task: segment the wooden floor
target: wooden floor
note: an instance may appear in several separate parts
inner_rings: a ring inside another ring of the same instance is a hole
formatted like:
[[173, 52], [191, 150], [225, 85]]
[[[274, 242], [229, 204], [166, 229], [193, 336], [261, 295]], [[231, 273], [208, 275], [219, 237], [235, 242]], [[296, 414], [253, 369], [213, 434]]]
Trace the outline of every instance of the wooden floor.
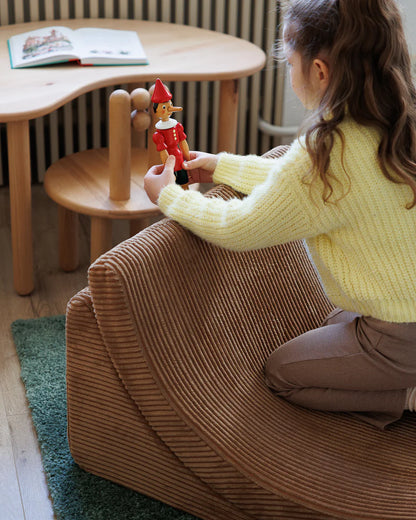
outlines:
[[[70, 297], [87, 284], [88, 253], [88, 220], [81, 221], [81, 241], [80, 248], [81, 264], [78, 270], [72, 273], [64, 273], [59, 269], [57, 255], [57, 212], [55, 206], [44, 193], [42, 186], [33, 186], [33, 233], [34, 239], [35, 289], [31, 296], [21, 297], [16, 294], [13, 287], [9, 207], [9, 194], [7, 188], [0, 188], [0, 401], [0, 520], [49, 520], [54, 518], [43, 471], [38, 445], [20, 376], [20, 369], [9, 325], [16, 319], [25, 319], [65, 313], [66, 304]], [[115, 225], [115, 241], [126, 237], [127, 231], [123, 228], [124, 222]]]

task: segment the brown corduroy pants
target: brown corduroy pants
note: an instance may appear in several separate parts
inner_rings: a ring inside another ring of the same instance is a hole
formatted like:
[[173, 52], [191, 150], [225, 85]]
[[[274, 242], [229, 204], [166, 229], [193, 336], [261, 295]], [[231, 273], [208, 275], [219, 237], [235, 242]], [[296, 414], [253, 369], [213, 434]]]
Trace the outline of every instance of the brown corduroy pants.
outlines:
[[416, 386], [416, 323], [390, 323], [336, 309], [327, 318], [320, 328], [305, 333], [281, 346], [271, 354], [265, 366], [266, 384], [280, 396], [295, 404], [314, 409], [328, 411], [351, 412], [378, 427], [383, 429], [389, 424], [399, 419], [404, 411], [407, 388]]

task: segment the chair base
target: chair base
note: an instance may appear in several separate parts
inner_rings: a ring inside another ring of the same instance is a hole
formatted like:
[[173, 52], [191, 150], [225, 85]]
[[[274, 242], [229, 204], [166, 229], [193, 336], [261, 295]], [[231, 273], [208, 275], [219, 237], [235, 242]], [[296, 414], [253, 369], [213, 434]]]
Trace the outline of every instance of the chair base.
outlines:
[[59, 260], [61, 268], [65, 271], [71, 271], [77, 268], [79, 263], [78, 242], [78, 214], [83, 214], [91, 217], [91, 230], [90, 263], [94, 261], [102, 254], [112, 248], [111, 225], [111, 219], [124, 219], [134, 222], [131, 226], [133, 235], [148, 224], [150, 218], [161, 214], [159, 209], [148, 198], [143, 188], [143, 179], [147, 170], [148, 158], [147, 150], [141, 149], [132, 149], [131, 160], [131, 190], [130, 199], [122, 201], [116, 201], [109, 198], [109, 183], [110, 175], [109, 170], [108, 149], [95, 149], [81, 152], [65, 157], [50, 166], [45, 175], [44, 185], [47, 193], [59, 205]]
[[204, 520], [254, 520], [230, 504], [213, 491], [181, 463], [154, 432], [129, 396], [117, 375], [104, 345], [93, 313], [88, 291], [84, 290], [74, 297], [69, 304], [67, 318], [67, 363], [70, 368], [67, 377], [68, 415], [68, 430], [70, 449], [75, 461], [85, 470], [195, 515]]

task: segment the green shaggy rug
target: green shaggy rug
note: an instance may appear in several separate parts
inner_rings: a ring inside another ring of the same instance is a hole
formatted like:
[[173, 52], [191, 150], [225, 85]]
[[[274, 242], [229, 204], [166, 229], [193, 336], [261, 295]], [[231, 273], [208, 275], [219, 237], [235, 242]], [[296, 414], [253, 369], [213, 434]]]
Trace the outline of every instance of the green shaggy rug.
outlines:
[[58, 316], [29, 320], [19, 320], [14, 322], [11, 327], [21, 366], [21, 376], [26, 388], [26, 392], [42, 455], [42, 459], [55, 514], [58, 520], [196, 520], [193, 516], [170, 507], [162, 503], [83, 471], [73, 460], [69, 450], [66, 433], [65, 334], [65, 316]]

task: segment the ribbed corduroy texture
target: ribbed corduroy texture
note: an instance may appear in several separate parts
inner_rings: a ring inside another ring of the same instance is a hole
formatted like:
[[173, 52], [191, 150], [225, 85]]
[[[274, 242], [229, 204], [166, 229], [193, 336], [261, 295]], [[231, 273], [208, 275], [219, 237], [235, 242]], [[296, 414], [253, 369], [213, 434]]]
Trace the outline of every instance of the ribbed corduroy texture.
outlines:
[[68, 312], [70, 322], [67, 327], [67, 382], [69, 427], [68, 433], [71, 452], [74, 458], [83, 469], [156, 498], [176, 507], [212, 520], [224, 517], [233, 520], [247, 520], [247, 516], [236, 511], [220, 497], [216, 495], [196, 477], [188, 471], [150, 428], [132, 399], [128, 395], [111, 362], [96, 324], [88, 289], [82, 291], [71, 300]]
[[[263, 382], [263, 365], [269, 353], [280, 344], [319, 324], [331, 308], [301, 242], [249, 253], [232, 253], [203, 242], [170, 220], [161, 221], [103, 256], [90, 268], [89, 285], [91, 293], [83, 292], [70, 303], [67, 316], [69, 429], [71, 449], [75, 459], [87, 469], [208, 519], [249, 518], [258, 520], [351, 518], [386, 519], [416, 518], [415, 456], [412, 452], [415, 422], [410, 417], [383, 433], [344, 414], [328, 414], [301, 409], [273, 396]], [[233, 196], [229, 188], [216, 188], [216, 196]], [[100, 361], [95, 360], [93, 350], [101, 349]], [[105, 409], [94, 413], [99, 402]]]

